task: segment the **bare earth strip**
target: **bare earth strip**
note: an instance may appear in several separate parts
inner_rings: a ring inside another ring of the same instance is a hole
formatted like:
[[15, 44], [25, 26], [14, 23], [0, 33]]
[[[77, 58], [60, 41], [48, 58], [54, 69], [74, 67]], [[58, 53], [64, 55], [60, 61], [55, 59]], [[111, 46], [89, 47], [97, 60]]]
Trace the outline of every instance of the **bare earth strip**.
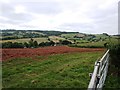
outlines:
[[4, 61], [12, 58], [24, 57], [28, 57], [41, 56], [42, 56], [54, 54], [70, 53], [73, 52], [90, 52], [103, 51], [106, 49], [102, 48], [77, 48], [65, 46], [49, 46], [51, 47], [36, 48], [25, 48], [23, 49], [19, 48], [15, 49], [17, 48], [5, 49], [1, 49], [2, 51], [2, 59], [0, 60]]

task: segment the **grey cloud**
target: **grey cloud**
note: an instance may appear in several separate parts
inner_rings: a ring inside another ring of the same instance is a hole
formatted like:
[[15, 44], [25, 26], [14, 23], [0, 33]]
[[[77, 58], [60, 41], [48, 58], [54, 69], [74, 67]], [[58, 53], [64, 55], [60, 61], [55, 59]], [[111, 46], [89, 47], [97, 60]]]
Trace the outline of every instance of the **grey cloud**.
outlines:
[[31, 28], [36, 28], [36, 26], [23, 24], [20, 24], [19, 27]]
[[[75, 15], [78, 11], [79, 13], [81, 8], [82, 10], [82, 0], [81, 1], [81, 5], [80, 2], [71, 0], [65, 0], [62, 2], [57, 2], [57, 0], [10, 0], [12, 1], [8, 4], [9, 3], [0, 3], [1, 9], [0, 7], [1, 11], [0, 16], [7, 18], [5, 19], [0, 19], [0, 22], [5, 25], [9, 24], [14, 25], [16, 25], [20, 27], [25, 27], [34, 28], [34, 26], [28, 25], [27, 26], [27, 21], [28, 22], [34, 19], [34, 15], [33, 17], [30, 13], [35, 13], [39, 15], [41, 14], [49, 16], [50, 15], [54, 15], [52, 16], [58, 15], [58, 14], [68, 10], [72, 11]], [[105, 8], [99, 8], [99, 5], [96, 4], [95, 7], [93, 4], [93, 7], [89, 10], [83, 13], [83, 15], [85, 14], [86, 16], [92, 20], [94, 21], [90, 23], [72, 23], [64, 23], [58, 27], [55, 27], [59, 29], [70, 30], [82, 32], [93, 33], [109, 32], [110, 34], [116, 32], [113, 30], [117, 30], [117, 21], [116, 17], [117, 11], [118, 10], [116, 6], [113, 6], [117, 4], [115, 4], [109, 7]], [[18, 5], [22, 5], [26, 8], [26, 12], [22, 13], [18, 13], [20, 14], [14, 12], [15, 8]], [[23, 25], [24, 22], [26, 25]], [[83, 0], [83, 4], [85, 4], [84, 2]], [[95, 4], [97, 2], [96, 0]]]
[[97, 13], [93, 13], [95, 14], [91, 17], [94, 19], [99, 20], [103, 19], [108, 18], [115, 15], [117, 13], [113, 10], [108, 10], [104, 11], [105, 10], [99, 12], [99, 10]]
[[103, 32], [110, 34], [115, 34], [116, 33], [117, 34], [118, 33], [117, 29], [118, 31], [117, 22], [117, 14], [113, 15], [115, 14], [112, 15], [105, 18], [103, 18], [99, 20], [96, 19], [93, 23], [65, 23], [61, 25], [60, 25], [58, 29], [69, 30], [80, 32], [89, 33], [105, 33]]
[[[44, 0], [40, 2], [39, 0], [38, 2], [27, 0], [23, 1], [19, 0], [15, 0], [15, 1], [8, 3], [2, 3], [0, 4], [1, 6], [1, 11], [0, 16], [7, 18], [7, 20], [1, 20], [1, 23], [14, 24], [19, 24], [25, 22], [23, 23], [28, 22], [32, 20], [33, 20], [33, 16], [28, 12], [39, 14], [42, 14], [51, 15], [60, 13], [62, 10], [58, 2], [47, 1], [45, 0], [44, 2]], [[15, 13], [15, 7], [18, 5], [22, 5], [26, 8], [26, 12], [22, 13]]]
[[118, 31], [117, 32], [118, 28], [118, 21], [117, 14], [110, 16], [97, 21], [97, 19], [94, 23], [94, 30], [97, 30], [98, 33], [103, 32], [105, 32], [111, 34], [115, 34], [116, 33], [117, 35]]
[[74, 31], [84, 32], [91, 31], [93, 29], [93, 25], [89, 23], [65, 23], [61, 25], [60, 24], [59, 29], [71, 30], [72, 29]]
[[88, 13], [90, 18], [92, 18], [98, 20], [106, 18], [110, 16], [112, 16], [116, 14], [117, 14], [117, 9], [118, 11], [117, 7], [113, 6], [110, 7], [105, 9], [102, 9], [97, 7], [92, 10], [89, 12]]
[[15, 13], [14, 10], [15, 10], [14, 7], [15, 9], [14, 5], [10, 4], [2, 3], [1, 6], [1, 11], [0, 16], [7, 18], [7, 20], [2, 20], [1, 23], [3, 23], [16, 24], [30, 21], [32, 19], [32, 15], [31, 15], [27, 13]]
[[55, 0], [34, 0], [36, 1], [32, 0], [23, 0], [25, 1], [21, 0], [13, 0], [13, 2], [12, 0], [10, 4], [13, 6], [21, 5], [25, 6], [25, 7], [27, 11], [28, 12], [40, 14], [52, 15], [50, 14], [54, 15], [52, 14], [57, 14], [63, 11], [61, 10], [63, 9], [60, 4], [60, 3]]
[[[15, 25], [16, 24], [17, 25], [23, 23], [25, 23], [26, 22], [27, 24], [27, 21], [21, 20], [12, 20], [12, 18], [10, 19], [6, 19], [8, 20], [2, 19], [0, 19], [0, 23], [7, 24], [11, 24]], [[19, 19], [20, 19], [20, 18], [19, 17]]]
[[91, 19], [93, 19], [94, 23], [93, 21], [93, 32], [96, 33], [100, 33], [105, 32], [110, 34], [114, 34], [117, 33], [118, 28], [117, 23], [118, 22], [117, 19], [118, 21], [117, 16], [118, 18], [117, 13], [118, 15], [117, 9], [118, 11], [117, 7], [113, 6], [112, 8], [112, 6], [110, 7], [105, 9], [95, 8], [94, 10], [90, 10], [92, 11], [88, 13], [90, 14], [88, 14]]
[[118, 11], [117, 7], [113, 6], [112, 6], [108, 8], [103, 10], [104, 9], [97, 9], [93, 12], [98, 12], [93, 15], [90, 15], [93, 17], [90, 17], [94, 19], [94, 30], [97, 30], [98, 33], [103, 32], [110, 33], [108, 34], [113, 34], [117, 33], [118, 27], [118, 23], [117, 25], [118, 21], [118, 15], [117, 17], [118, 12], [117, 9]]
[[62, 12], [62, 8], [61, 8], [59, 3], [57, 2], [46, 2], [42, 1], [44, 2], [26, 2], [22, 4], [25, 6], [26, 6], [28, 11], [31, 12], [43, 14], [52, 15], [50, 14], [54, 15], [52, 14], [57, 14], [61, 12]]
[[62, 24], [61, 27], [72, 28], [92, 28], [92, 26], [90, 24], [86, 23], [64, 23], [66, 24]]

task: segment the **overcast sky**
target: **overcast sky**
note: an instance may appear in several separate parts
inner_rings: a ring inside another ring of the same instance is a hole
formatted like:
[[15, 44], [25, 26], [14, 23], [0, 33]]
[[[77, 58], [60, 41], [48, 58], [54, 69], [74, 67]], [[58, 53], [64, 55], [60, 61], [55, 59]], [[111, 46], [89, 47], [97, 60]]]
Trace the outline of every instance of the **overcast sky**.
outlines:
[[0, 29], [30, 29], [47, 30], [51, 30], [70, 31], [75, 31], [85, 33], [100, 33], [117, 34], [118, 32], [118, 1], [120, 0], [0, 0]]

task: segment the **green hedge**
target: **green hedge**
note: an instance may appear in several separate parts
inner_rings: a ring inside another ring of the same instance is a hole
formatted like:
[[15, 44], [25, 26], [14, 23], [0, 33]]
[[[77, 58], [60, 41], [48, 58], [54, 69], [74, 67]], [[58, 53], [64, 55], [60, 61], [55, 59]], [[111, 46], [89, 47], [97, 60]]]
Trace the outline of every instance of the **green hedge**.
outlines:
[[90, 45], [87, 45], [85, 46], [72, 44], [68, 46], [73, 47], [86, 48], [104, 48], [104, 46], [95, 45], [97, 46]]

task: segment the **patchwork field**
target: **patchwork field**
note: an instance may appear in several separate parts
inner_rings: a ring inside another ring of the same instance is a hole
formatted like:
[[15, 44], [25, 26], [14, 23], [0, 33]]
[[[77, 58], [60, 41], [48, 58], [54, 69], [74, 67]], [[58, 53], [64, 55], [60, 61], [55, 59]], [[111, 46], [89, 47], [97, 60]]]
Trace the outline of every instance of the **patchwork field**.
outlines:
[[[3, 88], [47, 88], [87, 88], [90, 79], [89, 74], [89, 73], [93, 71], [94, 66], [94, 62], [102, 56], [105, 50], [103, 49], [99, 49], [79, 48], [75, 48], [64, 46], [59, 46], [55, 47], [49, 47], [33, 49], [3, 49], [3, 60], [6, 60], [2, 62], [2, 78]], [[7, 57], [5, 56], [9, 56], [9, 58]], [[13, 57], [16, 56], [17, 54], [17, 57]], [[12, 57], [10, 56], [13, 55]], [[26, 56], [27, 54], [27, 58]]]

